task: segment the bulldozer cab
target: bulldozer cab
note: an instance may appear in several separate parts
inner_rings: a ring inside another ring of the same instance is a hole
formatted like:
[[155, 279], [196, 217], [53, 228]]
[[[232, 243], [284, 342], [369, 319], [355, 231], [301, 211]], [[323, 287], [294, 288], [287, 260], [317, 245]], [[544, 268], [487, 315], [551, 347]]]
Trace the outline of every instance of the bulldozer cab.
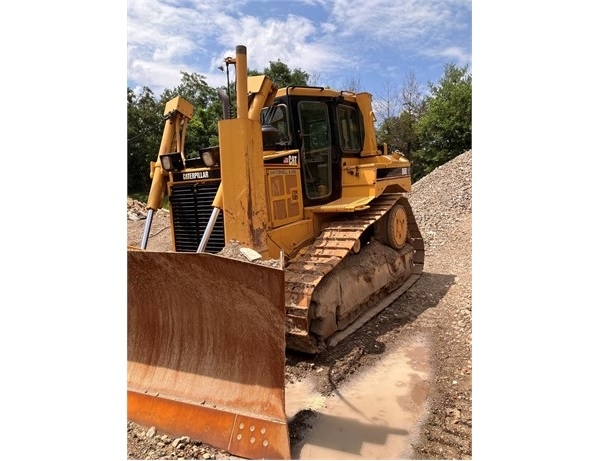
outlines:
[[305, 206], [320, 205], [340, 199], [342, 191], [341, 171], [342, 167], [341, 160], [344, 156], [356, 156], [360, 154], [364, 138], [361, 116], [358, 105], [349, 98], [345, 98], [338, 93], [318, 87], [290, 87], [280, 90], [273, 106], [263, 109], [260, 122], [265, 126], [271, 127], [277, 138], [273, 145], [275, 150], [299, 149], [300, 155], [300, 164], [302, 173], [303, 195]]

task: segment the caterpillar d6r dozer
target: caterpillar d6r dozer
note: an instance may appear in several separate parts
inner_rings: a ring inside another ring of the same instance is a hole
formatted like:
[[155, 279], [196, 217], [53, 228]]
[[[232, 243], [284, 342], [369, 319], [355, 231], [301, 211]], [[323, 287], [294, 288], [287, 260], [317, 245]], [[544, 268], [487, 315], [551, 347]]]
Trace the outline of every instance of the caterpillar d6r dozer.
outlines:
[[[128, 247], [128, 419], [177, 435], [187, 435], [246, 458], [290, 458], [290, 451], [285, 410], [285, 349], [311, 354], [320, 352], [368, 318], [402, 293], [420, 276], [424, 261], [423, 241], [405, 193], [411, 191], [410, 162], [399, 152], [388, 152], [387, 145], [377, 145], [370, 93], [340, 92], [325, 88], [300, 86], [277, 89], [266, 76], [247, 76], [246, 47], [237, 46], [235, 58], [227, 58], [224, 63], [235, 66], [237, 117], [219, 121], [219, 146], [201, 148], [197, 156], [185, 156], [185, 129], [194, 112], [191, 104], [178, 96], [165, 105], [165, 127], [157, 161], [151, 163], [152, 184], [147, 206], [148, 214], [140, 248]], [[146, 251], [153, 214], [161, 205], [165, 192], [169, 199], [173, 248], [170, 252]], [[223, 249], [235, 241], [260, 260], [253, 262], [226, 257]], [[276, 268], [260, 262], [280, 261]]]

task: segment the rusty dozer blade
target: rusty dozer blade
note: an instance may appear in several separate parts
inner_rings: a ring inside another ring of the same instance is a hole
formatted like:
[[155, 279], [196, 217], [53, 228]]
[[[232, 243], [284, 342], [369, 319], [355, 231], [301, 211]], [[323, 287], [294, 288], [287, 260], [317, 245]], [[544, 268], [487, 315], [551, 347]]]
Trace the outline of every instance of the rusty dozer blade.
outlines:
[[154, 426], [159, 430], [174, 436], [187, 436], [245, 458], [291, 459], [285, 408], [285, 339], [284, 274], [282, 270], [204, 253], [169, 253], [128, 250], [128, 419], [146, 427]]

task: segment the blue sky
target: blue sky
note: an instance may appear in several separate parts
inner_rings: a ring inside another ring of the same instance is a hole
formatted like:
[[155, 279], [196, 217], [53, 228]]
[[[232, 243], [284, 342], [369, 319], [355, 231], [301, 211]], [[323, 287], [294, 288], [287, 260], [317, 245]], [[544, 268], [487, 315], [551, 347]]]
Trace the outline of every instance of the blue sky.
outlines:
[[445, 63], [472, 66], [472, 15], [471, 0], [242, 0], [233, 1], [212, 0], [127, 0], [127, 83], [130, 88], [149, 87], [158, 97], [165, 88], [172, 88], [180, 83], [180, 71], [195, 72], [205, 76], [208, 84], [214, 87], [225, 85], [226, 77], [218, 68], [226, 56], [234, 56], [235, 45], [247, 46], [249, 68], [261, 71], [272, 61], [281, 60], [291, 68], [299, 68], [311, 75], [309, 83], [346, 90], [350, 83], [358, 84], [359, 89], [376, 95], [388, 87], [400, 87], [410, 71], [426, 90], [428, 81], [437, 82], [443, 74]]

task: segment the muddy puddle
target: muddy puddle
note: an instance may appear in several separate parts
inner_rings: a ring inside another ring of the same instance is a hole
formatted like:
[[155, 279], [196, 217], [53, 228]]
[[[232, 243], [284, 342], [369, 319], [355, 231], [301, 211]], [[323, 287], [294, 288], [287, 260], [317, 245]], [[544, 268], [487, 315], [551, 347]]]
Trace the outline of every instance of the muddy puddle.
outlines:
[[377, 365], [362, 371], [327, 397], [318, 395], [309, 379], [286, 386], [286, 412], [289, 420], [302, 410], [311, 410], [309, 428], [301, 441], [292, 445], [292, 459], [407, 459], [412, 455], [411, 443], [418, 433], [418, 424], [425, 410], [429, 391], [429, 359], [427, 346], [419, 342], [386, 353]]

